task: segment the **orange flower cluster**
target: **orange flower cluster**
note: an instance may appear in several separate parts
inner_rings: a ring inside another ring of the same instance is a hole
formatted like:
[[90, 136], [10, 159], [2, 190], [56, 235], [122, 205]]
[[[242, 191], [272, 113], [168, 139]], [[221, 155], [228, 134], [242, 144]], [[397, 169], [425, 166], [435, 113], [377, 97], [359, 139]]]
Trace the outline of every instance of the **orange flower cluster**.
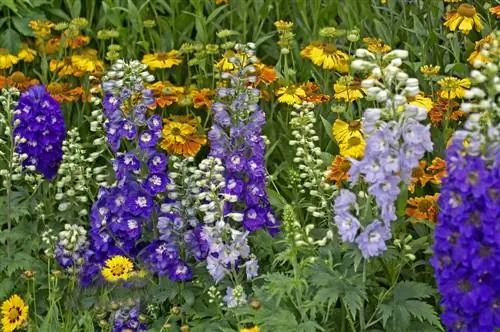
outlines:
[[408, 199], [407, 203], [409, 207], [406, 208], [406, 215], [421, 220], [432, 222], [436, 222], [436, 219], [438, 211], [437, 201], [439, 194], [437, 193], [433, 195], [426, 195], [422, 197], [417, 197]]
[[195, 156], [201, 148], [207, 142], [205, 134], [199, 134], [200, 121], [199, 117], [189, 116], [179, 116], [174, 115], [163, 120], [164, 125], [162, 132], [163, 139], [159, 146], [170, 154], [175, 154], [182, 155], [186, 157]]
[[327, 182], [331, 182], [336, 184], [337, 188], [341, 189], [343, 181], [347, 181], [349, 176], [348, 172], [350, 171], [351, 164], [348, 160], [341, 156], [337, 154], [331, 164], [328, 168], [325, 173], [325, 179]]
[[37, 79], [33, 79], [29, 77], [25, 76], [25, 74], [19, 71], [17, 71], [8, 76], [0, 76], [0, 90], [9, 87], [14, 87], [21, 91], [27, 90], [30, 86], [35, 85], [40, 83]]
[[451, 100], [440, 98], [438, 100], [431, 109], [428, 114], [431, 121], [434, 126], [440, 124], [443, 119], [447, 119], [456, 121], [464, 117], [465, 113], [459, 109], [460, 105], [458, 102]]
[[413, 169], [411, 179], [408, 189], [412, 194], [415, 190], [415, 186], [418, 185], [424, 187], [428, 183], [437, 184], [441, 184], [441, 180], [446, 174], [446, 163], [442, 158], [436, 157], [432, 160], [431, 165], [427, 165], [427, 161], [424, 160], [420, 161], [419, 166]]

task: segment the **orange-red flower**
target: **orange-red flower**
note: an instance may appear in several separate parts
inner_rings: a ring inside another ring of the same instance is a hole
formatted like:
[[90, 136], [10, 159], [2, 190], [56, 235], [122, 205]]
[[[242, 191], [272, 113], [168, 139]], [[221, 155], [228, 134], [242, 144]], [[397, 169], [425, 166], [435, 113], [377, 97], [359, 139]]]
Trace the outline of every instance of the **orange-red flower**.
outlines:
[[303, 101], [311, 102], [313, 103], [317, 103], [328, 102], [331, 98], [327, 95], [316, 92], [318, 91], [320, 87], [315, 83], [309, 81], [302, 85], [303, 90], [305, 91], [306, 95], [303, 99]]
[[162, 107], [168, 106], [179, 101], [179, 96], [184, 93], [185, 87], [174, 86], [171, 82], [167, 81], [158, 81], [148, 86], [149, 89], [151, 89], [155, 97], [155, 104], [153, 108], [157, 106]]
[[72, 37], [67, 36], [69, 37], [65, 40], [65, 47], [71, 47], [72, 49], [76, 49], [89, 44], [90, 40], [91, 39], [87, 36], [81, 35], [79, 33], [79, 35]]
[[424, 159], [419, 162], [419, 166], [415, 167], [412, 171], [410, 182], [408, 189], [411, 193], [413, 193], [416, 185], [425, 186], [429, 180], [426, 174], [425, 167], [426, 169], [427, 163]]
[[60, 103], [76, 101], [81, 97], [83, 93], [83, 88], [80, 86], [72, 88], [69, 83], [59, 83], [55, 82], [47, 85], [47, 90], [54, 99]]
[[255, 86], [257, 86], [261, 83], [268, 85], [272, 83], [277, 80], [277, 73], [274, 67], [273, 66], [269, 66], [261, 63], [257, 63], [255, 66], [257, 70], [257, 80], [255, 84]]
[[27, 90], [29, 86], [35, 85], [40, 83], [37, 79], [33, 79], [29, 77], [25, 76], [25, 74], [19, 71], [17, 71], [8, 76], [0, 76], [0, 89], [8, 87], [14, 87], [21, 91]]
[[489, 9], [490, 13], [491, 13], [497, 16], [497, 18], [500, 18], [500, 5], [496, 5], [498, 6], [492, 7]]
[[426, 195], [422, 197], [409, 198], [407, 202], [409, 207], [406, 208], [406, 212], [407, 216], [422, 220], [433, 222], [436, 222], [436, 218], [438, 210], [437, 201], [439, 194], [437, 193], [433, 195]]
[[168, 153], [182, 155], [186, 157], [195, 156], [204, 144], [206, 144], [206, 135], [198, 133], [200, 124], [200, 120], [199, 117], [189, 116], [172, 116], [169, 118], [163, 120], [165, 124], [162, 130], [163, 139], [159, 146], [168, 152]]
[[435, 157], [427, 168], [427, 176], [430, 183], [437, 184], [441, 184], [441, 180], [445, 175], [446, 177], [446, 161], [438, 157]]
[[325, 180], [329, 182], [334, 182], [338, 188], [342, 188], [342, 181], [348, 180], [349, 176], [348, 172], [350, 171], [351, 164], [348, 160], [341, 156], [337, 155], [332, 162], [332, 163], [328, 168], [325, 174]]
[[430, 118], [433, 125], [439, 125], [444, 118], [448, 118], [450, 120], [458, 120], [465, 116], [465, 113], [459, 109], [460, 103], [450, 100], [439, 98], [438, 100], [431, 109], [428, 114]]
[[195, 108], [199, 108], [203, 107], [210, 108], [212, 104], [212, 99], [214, 95], [214, 91], [210, 89], [206, 88], [204, 88], [199, 90], [195, 89], [190, 92], [190, 97], [192, 101], [192, 103]]

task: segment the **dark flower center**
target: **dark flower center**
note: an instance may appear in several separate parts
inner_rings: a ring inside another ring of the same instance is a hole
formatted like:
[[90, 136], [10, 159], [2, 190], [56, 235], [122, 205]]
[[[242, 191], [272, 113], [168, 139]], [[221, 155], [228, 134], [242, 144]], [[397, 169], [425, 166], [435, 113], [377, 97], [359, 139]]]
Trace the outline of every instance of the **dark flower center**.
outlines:
[[177, 136], [178, 136], [182, 133], [181, 132], [180, 128], [175, 127], [171, 129], [171, 131], [172, 135]]

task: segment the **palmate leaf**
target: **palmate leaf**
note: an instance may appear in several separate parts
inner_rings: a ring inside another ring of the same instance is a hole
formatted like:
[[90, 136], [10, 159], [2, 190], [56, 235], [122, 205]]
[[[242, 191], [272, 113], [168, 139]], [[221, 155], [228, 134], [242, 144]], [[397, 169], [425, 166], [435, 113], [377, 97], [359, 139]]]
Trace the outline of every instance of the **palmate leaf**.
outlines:
[[428, 284], [411, 281], [402, 281], [397, 284], [394, 289], [393, 292], [394, 301], [398, 302], [407, 300], [408, 299], [423, 299], [432, 296], [436, 291], [430, 286]]
[[403, 281], [396, 285], [392, 293], [392, 298], [387, 302], [380, 305], [379, 310], [382, 320], [382, 324], [388, 331], [407, 330], [414, 320], [438, 327], [441, 327], [439, 319], [435, 310], [432, 306], [422, 300], [433, 295], [435, 292], [429, 285], [422, 283], [411, 281]]

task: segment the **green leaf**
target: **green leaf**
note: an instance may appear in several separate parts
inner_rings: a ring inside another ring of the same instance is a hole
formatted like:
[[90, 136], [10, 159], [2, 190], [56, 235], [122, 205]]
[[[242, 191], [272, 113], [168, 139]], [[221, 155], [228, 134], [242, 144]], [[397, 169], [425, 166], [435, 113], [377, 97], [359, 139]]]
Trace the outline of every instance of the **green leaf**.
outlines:
[[440, 321], [433, 307], [427, 303], [421, 301], [415, 300], [409, 300], [404, 303], [405, 308], [409, 311], [410, 315], [416, 318], [421, 322], [426, 321], [435, 326], [440, 326]]
[[4, 6], [9, 8], [11, 10], [16, 14], [18, 14], [18, 9], [14, 1], [15, 0], [2, 0], [0, 3], [0, 9]]
[[332, 132], [332, 124], [326, 119], [322, 116], [320, 116], [324, 127], [327, 134], [332, 141], [335, 141]]
[[427, 284], [418, 282], [410, 281], [403, 281], [398, 283], [395, 287], [393, 291], [394, 296], [394, 300], [398, 303], [409, 299], [423, 299], [431, 296], [436, 292], [433, 288]]
[[72, 18], [78, 18], [80, 15], [82, 6], [81, 5], [81, 1], [79, 0], [74, 0], [73, 5], [72, 3], [71, 8], [70, 10]]
[[5, 32], [1, 35], [0, 40], [0, 46], [3, 48], [7, 48], [11, 54], [17, 54], [19, 50], [21, 42], [20, 36], [19, 35], [15, 30], [11, 28], [7, 28]]

